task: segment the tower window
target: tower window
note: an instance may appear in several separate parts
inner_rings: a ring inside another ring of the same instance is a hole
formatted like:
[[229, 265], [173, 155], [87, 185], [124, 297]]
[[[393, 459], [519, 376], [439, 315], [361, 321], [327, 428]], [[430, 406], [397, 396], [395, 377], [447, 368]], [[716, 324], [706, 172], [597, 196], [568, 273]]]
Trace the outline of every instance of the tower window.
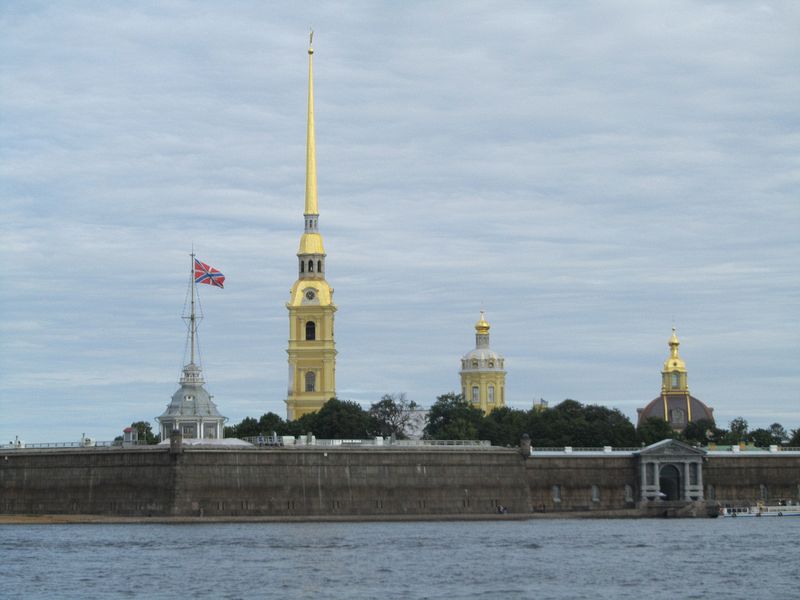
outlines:
[[308, 321], [305, 326], [305, 339], [309, 341], [315, 340], [315, 333], [316, 327], [314, 321]]
[[314, 371], [308, 371], [305, 375], [305, 392], [311, 392], [315, 391], [315, 381], [316, 377]]
[[322, 272], [321, 260], [318, 260], [317, 263], [317, 272]]
[[478, 368], [479, 364], [477, 360], [474, 360], [472, 363], [472, 367], [474, 368]]
[[678, 388], [680, 384], [680, 374], [676, 372], [672, 373], [672, 387], [674, 388]]
[[305, 265], [304, 261], [301, 260], [300, 263], [300, 273], [304, 273], [304, 269]]
[[308, 263], [308, 272], [310, 273], [314, 271], [314, 269], [313, 260], [309, 260]]

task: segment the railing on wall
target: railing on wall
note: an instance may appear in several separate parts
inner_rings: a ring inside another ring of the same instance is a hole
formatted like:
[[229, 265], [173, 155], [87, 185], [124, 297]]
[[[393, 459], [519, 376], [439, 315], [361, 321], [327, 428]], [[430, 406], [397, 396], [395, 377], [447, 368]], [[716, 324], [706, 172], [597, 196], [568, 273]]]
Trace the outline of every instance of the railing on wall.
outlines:
[[423, 447], [446, 447], [475, 449], [492, 447], [490, 441], [484, 440], [394, 440], [380, 437], [365, 439], [324, 439], [306, 436], [257, 436], [240, 438], [258, 447], [305, 446], [338, 447], [400, 447], [404, 448]]

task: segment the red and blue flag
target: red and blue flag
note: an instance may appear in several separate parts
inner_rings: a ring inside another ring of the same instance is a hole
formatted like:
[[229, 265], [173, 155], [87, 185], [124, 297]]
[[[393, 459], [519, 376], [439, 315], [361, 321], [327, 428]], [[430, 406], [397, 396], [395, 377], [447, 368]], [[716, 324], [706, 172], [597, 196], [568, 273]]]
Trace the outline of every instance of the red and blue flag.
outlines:
[[194, 273], [195, 283], [207, 284], [218, 287], [224, 288], [225, 276], [218, 270], [200, 261], [195, 258], [194, 263]]

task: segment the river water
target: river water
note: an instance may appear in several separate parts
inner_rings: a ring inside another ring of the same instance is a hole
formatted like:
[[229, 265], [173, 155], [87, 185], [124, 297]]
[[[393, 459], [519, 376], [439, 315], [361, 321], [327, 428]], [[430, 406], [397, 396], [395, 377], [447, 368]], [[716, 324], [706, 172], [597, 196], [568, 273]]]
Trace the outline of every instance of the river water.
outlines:
[[337, 598], [346, 599], [405, 598], [668, 599], [683, 598], [741, 600], [800, 597], [800, 518], [764, 519], [600, 520], [548, 520], [479, 522], [151, 524], [0, 525], [0, 595], [4, 598]]

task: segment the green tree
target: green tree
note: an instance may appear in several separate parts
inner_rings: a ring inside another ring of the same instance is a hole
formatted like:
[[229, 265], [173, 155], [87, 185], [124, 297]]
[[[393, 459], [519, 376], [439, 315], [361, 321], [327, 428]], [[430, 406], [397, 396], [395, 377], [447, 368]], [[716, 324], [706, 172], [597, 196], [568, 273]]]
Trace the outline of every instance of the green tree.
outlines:
[[269, 411], [260, 417], [258, 423], [259, 433], [269, 437], [273, 432], [279, 435], [283, 435], [287, 434], [287, 426], [285, 421], [278, 415]]
[[677, 435], [668, 422], [661, 418], [657, 417], [651, 417], [641, 424], [637, 430], [637, 434], [640, 442], [645, 445], [650, 445], [665, 439], [675, 439]]
[[489, 440], [493, 445], [504, 446], [517, 446], [522, 436], [526, 431], [528, 418], [525, 411], [504, 406], [495, 409], [482, 418], [478, 426], [478, 439]]
[[160, 436], [153, 433], [150, 422], [146, 421], [139, 421], [131, 424], [131, 428], [135, 429], [138, 433], [138, 437], [139, 441], [150, 445], [159, 444]]
[[787, 443], [788, 446], [793, 447], [800, 447], [800, 428], [792, 430], [790, 438]]
[[334, 398], [325, 403], [319, 411], [315, 413], [312, 423], [313, 429], [307, 430], [312, 432], [316, 437], [326, 439], [361, 439], [370, 437], [370, 419], [368, 413], [356, 402]]
[[771, 431], [764, 428], [758, 428], [748, 433], [747, 440], [751, 442], [756, 446], [762, 448], [766, 448], [776, 443]]
[[257, 437], [260, 434], [258, 421], [252, 417], [245, 417], [241, 422], [235, 425], [226, 427], [224, 429], [224, 437], [238, 438]]
[[682, 434], [682, 437], [686, 442], [706, 445], [710, 442], [717, 442], [721, 437], [721, 431], [716, 428], [714, 422], [706, 419], [699, 419], [701, 420], [689, 422]]
[[408, 400], [405, 393], [385, 394], [380, 401], [372, 404], [368, 412], [372, 422], [371, 427], [373, 432], [377, 435], [388, 437], [394, 435], [396, 439], [403, 439], [407, 438], [405, 430], [411, 417], [410, 410], [416, 407], [416, 403]]
[[773, 443], [778, 445], [787, 443], [789, 436], [785, 429], [781, 424], [776, 422], [769, 426], [769, 430], [773, 437], [774, 442]]
[[428, 424], [425, 428], [424, 434], [427, 439], [471, 440], [478, 439], [478, 434], [483, 418], [483, 414], [481, 410], [473, 407], [465, 400], [461, 394], [455, 394], [451, 392], [438, 397], [436, 401], [431, 408], [428, 415]]
[[748, 431], [748, 423], [743, 417], [737, 417], [730, 422], [727, 442], [734, 445], [746, 440]]

